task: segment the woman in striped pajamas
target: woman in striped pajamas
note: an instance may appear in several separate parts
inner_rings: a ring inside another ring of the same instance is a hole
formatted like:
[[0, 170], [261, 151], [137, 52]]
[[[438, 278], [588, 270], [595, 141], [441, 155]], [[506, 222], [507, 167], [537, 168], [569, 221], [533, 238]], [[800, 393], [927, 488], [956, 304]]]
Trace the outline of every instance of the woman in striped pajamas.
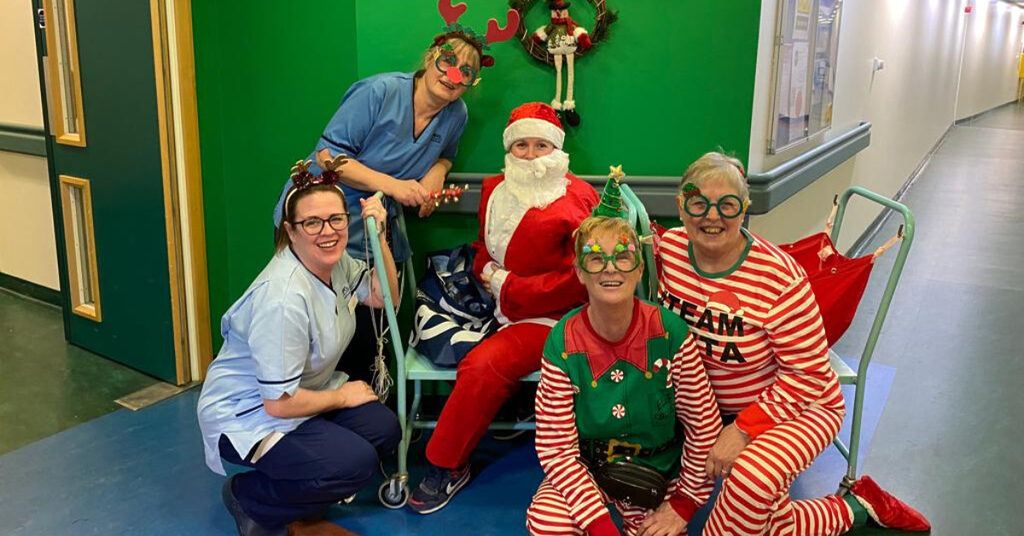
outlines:
[[787, 493], [792, 482], [837, 436], [845, 410], [837, 376], [830, 367], [823, 323], [805, 273], [787, 253], [741, 227], [741, 218], [750, 202], [742, 163], [719, 153], [708, 153], [689, 166], [682, 179], [678, 202], [684, 227], [667, 230], [658, 244], [662, 305], [679, 314], [692, 329], [724, 420], [728, 422], [709, 454], [706, 470], [709, 477], [724, 477], [722, 490], [706, 526], [705, 535], [839, 535], [869, 517], [883, 526], [908, 530], [927, 530], [931, 527], [921, 514], [890, 495], [865, 476], [852, 485], [851, 494], [791, 502]]
[[[684, 324], [673, 312], [636, 298], [633, 293], [643, 273], [639, 241], [628, 223], [619, 217], [599, 217], [585, 219], [576, 235], [577, 275], [588, 291], [589, 303], [568, 313], [552, 330], [545, 345], [536, 403], [536, 448], [545, 476], [527, 513], [527, 528], [532, 535], [609, 535], [676, 536], [711, 495], [712, 482], [705, 472], [707, 453], [722, 428], [716, 405], [694, 341]], [[641, 507], [598, 485], [595, 477], [601, 465], [625, 460], [653, 469], [669, 480], [665, 495], [649, 495], [653, 508]], [[613, 522], [607, 503], [612, 503], [623, 519], [623, 532]], [[685, 437], [685, 450], [676, 430], [681, 422]]]

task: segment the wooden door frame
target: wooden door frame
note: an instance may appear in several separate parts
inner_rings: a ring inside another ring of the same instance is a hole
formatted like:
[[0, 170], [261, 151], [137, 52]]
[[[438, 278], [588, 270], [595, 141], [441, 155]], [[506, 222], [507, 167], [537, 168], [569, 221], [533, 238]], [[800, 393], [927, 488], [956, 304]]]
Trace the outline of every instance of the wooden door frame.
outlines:
[[159, 130], [169, 266], [169, 275], [177, 384], [181, 385], [202, 379], [209, 364], [213, 360], [210, 327], [209, 299], [199, 142], [191, 9], [191, 0], [150, 0]]

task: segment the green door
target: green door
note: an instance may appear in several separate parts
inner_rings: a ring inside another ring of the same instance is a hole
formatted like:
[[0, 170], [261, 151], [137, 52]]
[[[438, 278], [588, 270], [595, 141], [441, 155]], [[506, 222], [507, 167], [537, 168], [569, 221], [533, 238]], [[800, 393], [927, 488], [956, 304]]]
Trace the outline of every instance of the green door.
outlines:
[[36, 25], [41, 77], [47, 95], [47, 137], [62, 286], [65, 303], [65, 336], [69, 342], [169, 382], [183, 383], [175, 351], [161, 144], [151, 7], [157, 4], [140, 0], [33, 0], [36, 8], [46, 8]]

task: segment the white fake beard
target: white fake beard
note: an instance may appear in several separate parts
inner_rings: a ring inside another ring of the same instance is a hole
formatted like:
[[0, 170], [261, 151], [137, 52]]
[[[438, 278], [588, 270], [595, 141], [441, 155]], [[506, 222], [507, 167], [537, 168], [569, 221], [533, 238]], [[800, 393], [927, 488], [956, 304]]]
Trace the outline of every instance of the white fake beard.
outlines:
[[550, 154], [530, 160], [515, 157], [510, 153], [506, 154], [504, 171], [506, 188], [509, 193], [525, 206], [532, 208], [543, 208], [565, 195], [569, 181], [566, 177], [569, 166], [569, 155], [560, 149], [555, 149]]

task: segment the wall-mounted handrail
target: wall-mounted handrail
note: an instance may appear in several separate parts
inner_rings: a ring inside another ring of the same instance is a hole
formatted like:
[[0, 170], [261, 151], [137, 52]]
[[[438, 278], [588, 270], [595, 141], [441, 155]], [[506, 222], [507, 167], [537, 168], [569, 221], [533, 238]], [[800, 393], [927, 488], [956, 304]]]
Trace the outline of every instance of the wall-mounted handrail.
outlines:
[[46, 146], [45, 133], [43, 129], [39, 127], [28, 126], [0, 123], [0, 151], [5, 151], [32, 155], [37, 156], [46, 156]]
[[768, 171], [748, 174], [748, 183], [750, 187], [751, 206], [748, 212], [754, 215], [765, 214], [795, 194], [859, 152], [870, 145], [870, 122], [860, 122], [855, 128], [826, 141], [820, 145]]
[[[752, 204], [749, 212], [756, 215], [766, 213], [802, 189], [869, 146], [871, 123], [862, 121], [854, 128], [766, 172], [748, 174]], [[685, 162], [680, 162], [680, 176], [627, 176], [625, 180], [641, 200], [651, 216], [666, 217], [679, 217], [675, 199]], [[442, 204], [438, 212], [476, 214], [480, 199], [480, 187], [485, 177], [492, 174], [456, 172], [449, 176], [449, 182], [460, 184], [465, 183], [471, 186], [470, 190], [461, 197], [462, 203]], [[602, 187], [608, 178], [603, 175], [580, 175], [579, 177], [598, 188]]]

